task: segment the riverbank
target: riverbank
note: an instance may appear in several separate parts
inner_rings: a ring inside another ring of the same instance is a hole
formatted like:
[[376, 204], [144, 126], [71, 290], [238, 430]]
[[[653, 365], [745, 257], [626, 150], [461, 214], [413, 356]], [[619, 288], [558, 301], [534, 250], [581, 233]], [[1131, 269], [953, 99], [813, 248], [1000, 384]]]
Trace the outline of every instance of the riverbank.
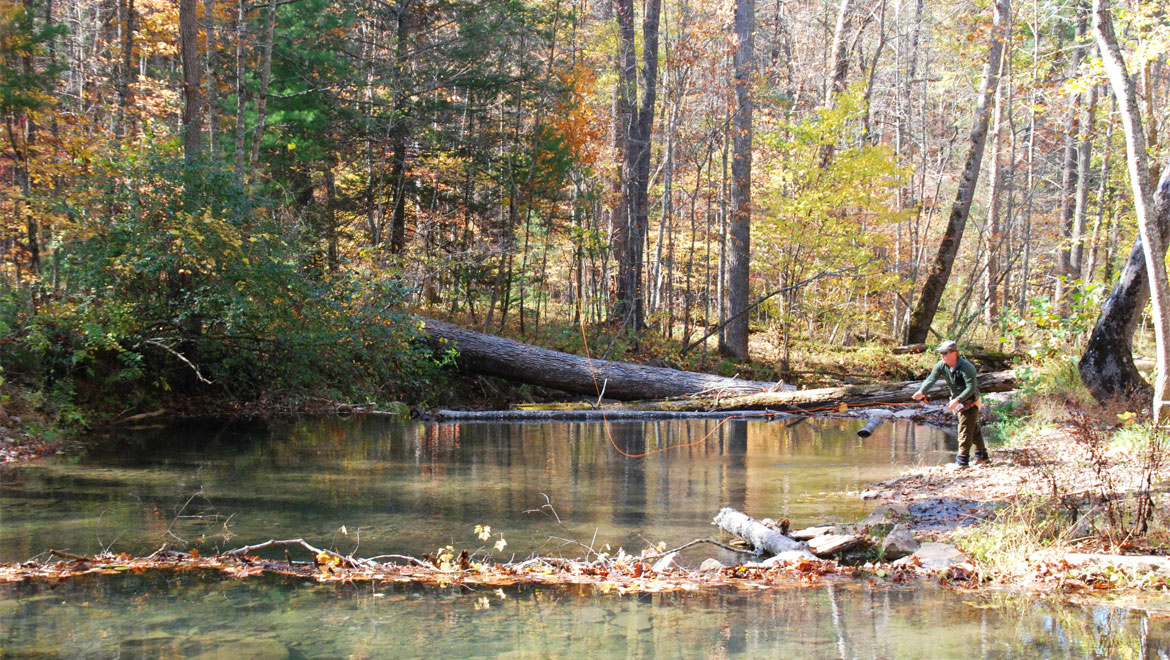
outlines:
[[912, 469], [899, 477], [872, 484], [858, 495], [880, 506], [908, 512], [902, 521], [918, 540], [952, 544], [972, 559], [978, 581], [1021, 588], [1055, 588], [1065, 591], [1096, 591], [1119, 588], [1170, 592], [1170, 462], [1162, 459], [1167, 443], [1166, 433], [1143, 426], [1112, 428], [1074, 408], [1058, 418], [1038, 424], [1019, 424], [1008, 436], [1006, 445], [991, 448], [992, 463], [958, 470], [955, 466], [925, 466]]

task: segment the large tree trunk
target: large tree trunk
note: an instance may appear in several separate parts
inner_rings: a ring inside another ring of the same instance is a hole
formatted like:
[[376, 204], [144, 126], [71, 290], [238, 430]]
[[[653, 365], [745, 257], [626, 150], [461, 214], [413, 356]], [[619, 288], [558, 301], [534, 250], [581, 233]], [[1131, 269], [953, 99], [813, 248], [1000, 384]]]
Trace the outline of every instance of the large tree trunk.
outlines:
[[185, 156], [189, 162], [197, 158], [201, 149], [202, 133], [203, 99], [201, 84], [201, 65], [198, 46], [198, 25], [196, 0], [180, 0], [179, 11], [180, 50], [182, 62], [184, 102], [182, 117]]
[[704, 392], [729, 392], [736, 393], [757, 392], [767, 388], [772, 384], [679, 370], [588, 358], [537, 347], [512, 340], [469, 330], [441, 321], [423, 319], [425, 330], [433, 342], [444, 340], [458, 351], [457, 363], [462, 370], [593, 396], [603, 393], [606, 398], [625, 400], [664, 398], [688, 395]]
[[1130, 77], [1113, 27], [1109, 0], [1093, 0], [1093, 30], [1107, 75], [1117, 100], [1126, 139], [1128, 168], [1146, 268], [1150, 282], [1150, 294], [1157, 350], [1157, 376], [1154, 384], [1153, 415], [1156, 423], [1161, 421], [1170, 371], [1170, 310], [1170, 288], [1164, 263], [1166, 246], [1157, 225], [1150, 188], [1146, 138], [1133, 81]]
[[[1103, 307], [1079, 363], [1079, 368], [1083, 381], [1096, 398], [1103, 401], [1118, 398], [1138, 395], [1149, 388], [1134, 363], [1132, 352], [1133, 335], [1149, 297], [1148, 275], [1141, 237], [1134, 241], [1133, 249], [1119, 278]], [[1162, 245], [1170, 239], [1170, 165], [1164, 169], [1155, 197], [1154, 222]]]
[[624, 223], [615, 223], [613, 244], [618, 263], [614, 316], [632, 330], [640, 329], [644, 326], [643, 279], [644, 244], [649, 219], [648, 190], [650, 174], [651, 138], [656, 99], [660, 10], [661, 0], [648, 0], [645, 4], [645, 14], [643, 18], [643, 55], [641, 100], [637, 99], [634, 33], [634, 12], [632, 0], [617, 0], [615, 7], [619, 26], [619, 86], [622, 96], [620, 107], [628, 119], [624, 126], [625, 135], [621, 201]]
[[906, 343], [919, 343], [925, 341], [947, 284], [966, 224], [979, 175], [994, 95], [996, 90], [1006, 27], [1010, 10], [1010, 0], [997, 0], [988, 57], [979, 91], [975, 118], [969, 138], [970, 149], [946, 229], [937, 254], [914, 310], [907, 330]]
[[752, 155], [752, 82], [754, 67], [755, 0], [737, 0], [735, 26], [738, 43], [735, 55], [736, 112], [733, 119], [733, 157], [731, 169], [731, 201], [727, 265], [727, 322], [721, 350], [739, 360], [749, 360], [749, 326], [750, 314], [742, 314], [749, 302]]

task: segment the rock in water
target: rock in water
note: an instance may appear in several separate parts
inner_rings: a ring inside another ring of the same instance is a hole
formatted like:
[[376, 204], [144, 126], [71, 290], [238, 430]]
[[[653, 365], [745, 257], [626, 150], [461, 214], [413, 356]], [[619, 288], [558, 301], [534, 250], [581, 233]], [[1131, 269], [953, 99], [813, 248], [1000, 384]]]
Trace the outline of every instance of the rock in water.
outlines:
[[726, 568], [724, 564], [718, 560], [713, 558], [706, 559], [699, 565], [698, 570], [702, 572], [717, 571]]
[[888, 560], [894, 560], [911, 555], [920, 549], [920, 545], [904, 525], [898, 524], [894, 528], [884, 540], [881, 548], [882, 552], [882, 557]]

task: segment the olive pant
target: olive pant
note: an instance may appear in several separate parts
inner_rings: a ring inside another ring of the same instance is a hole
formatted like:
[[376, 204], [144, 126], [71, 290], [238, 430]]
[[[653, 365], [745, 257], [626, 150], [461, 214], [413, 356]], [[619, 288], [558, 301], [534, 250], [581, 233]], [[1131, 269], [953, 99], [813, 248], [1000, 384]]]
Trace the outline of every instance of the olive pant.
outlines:
[[972, 403], [959, 412], [958, 434], [959, 442], [959, 454], [965, 458], [970, 456], [972, 446], [977, 451], [985, 451], [986, 449], [979, 422], [980, 405]]

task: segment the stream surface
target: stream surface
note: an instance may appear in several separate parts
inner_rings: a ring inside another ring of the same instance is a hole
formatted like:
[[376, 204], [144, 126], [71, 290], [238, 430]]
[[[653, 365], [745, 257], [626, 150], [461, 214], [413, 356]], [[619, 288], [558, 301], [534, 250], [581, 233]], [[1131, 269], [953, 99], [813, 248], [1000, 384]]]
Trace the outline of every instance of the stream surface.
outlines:
[[[862, 420], [693, 421], [517, 424], [427, 424], [371, 418], [331, 418], [274, 424], [204, 423], [138, 431], [103, 440], [79, 455], [41, 461], [0, 471], [0, 561], [22, 561], [55, 549], [81, 554], [109, 551], [145, 555], [162, 545], [210, 553], [275, 538], [297, 538], [344, 553], [421, 555], [447, 545], [508, 560], [535, 553], [580, 556], [585, 550], [634, 553], [659, 541], [669, 547], [716, 534], [710, 520], [722, 505], [802, 526], [828, 520], [857, 521], [872, 507], [855, 496], [867, 483], [889, 477], [910, 465], [945, 463], [955, 444], [936, 429], [889, 423], [864, 441], [854, 435]], [[0, 586], [0, 658], [201, 657], [205, 658], [428, 657], [734, 657], [787, 654], [810, 658], [1125, 657], [1170, 658], [1170, 623], [1132, 604], [1076, 606], [1009, 594], [973, 594], [928, 587], [900, 589], [848, 580], [823, 588], [621, 596], [582, 588], [517, 588], [484, 591], [376, 585], [319, 585], [269, 577], [230, 581], [217, 573], [149, 573]], [[713, 555], [728, 563], [747, 558], [705, 545], [684, 556], [685, 565]], [[475, 525], [491, 526], [487, 542], [476, 537]]]

